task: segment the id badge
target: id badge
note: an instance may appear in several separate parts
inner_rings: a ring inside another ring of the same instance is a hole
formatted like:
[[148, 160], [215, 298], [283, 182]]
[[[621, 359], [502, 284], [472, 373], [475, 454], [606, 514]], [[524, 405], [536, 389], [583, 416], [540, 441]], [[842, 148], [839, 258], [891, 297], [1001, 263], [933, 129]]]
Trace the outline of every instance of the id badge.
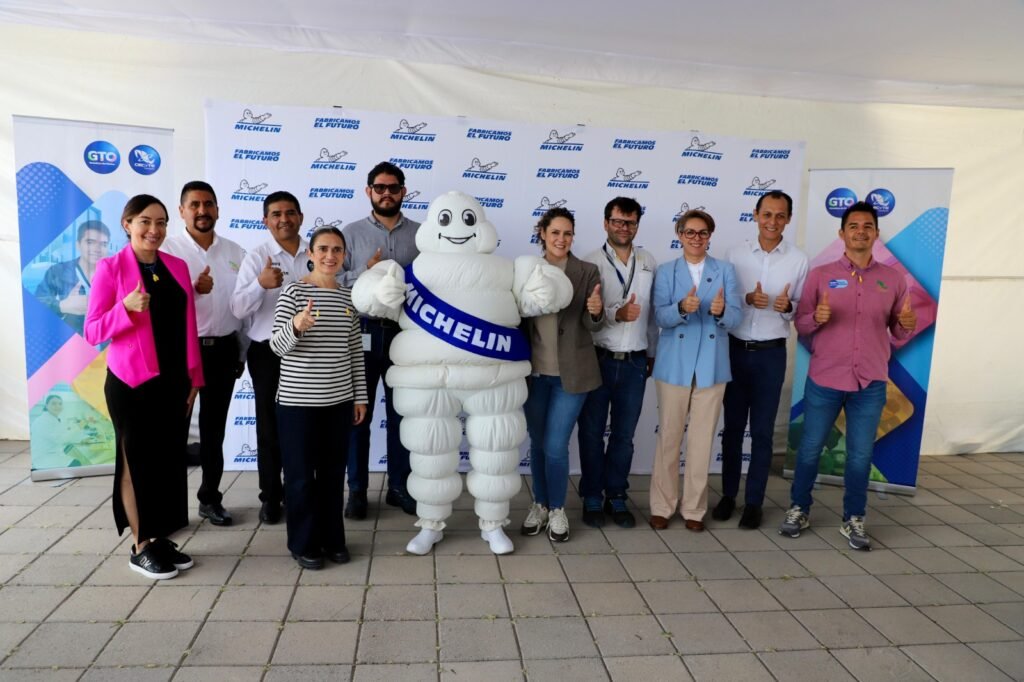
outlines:
[[371, 334], [367, 333], [361, 334], [362, 344], [362, 350], [365, 352], [370, 352], [372, 344], [371, 339]]

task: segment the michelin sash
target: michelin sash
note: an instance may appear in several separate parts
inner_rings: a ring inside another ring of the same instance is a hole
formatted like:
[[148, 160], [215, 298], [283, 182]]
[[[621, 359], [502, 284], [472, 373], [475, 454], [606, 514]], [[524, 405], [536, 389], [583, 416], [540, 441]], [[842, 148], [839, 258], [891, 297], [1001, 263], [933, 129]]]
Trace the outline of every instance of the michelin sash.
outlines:
[[530, 348], [526, 338], [519, 329], [507, 327], [487, 321], [455, 308], [434, 294], [416, 277], [411, 264], [404, 268], [407, 288], [404, 310], [408, 317], [426, 332], [459, 349], [489, 358], [507, 361], [521, 361], [530, 359]]

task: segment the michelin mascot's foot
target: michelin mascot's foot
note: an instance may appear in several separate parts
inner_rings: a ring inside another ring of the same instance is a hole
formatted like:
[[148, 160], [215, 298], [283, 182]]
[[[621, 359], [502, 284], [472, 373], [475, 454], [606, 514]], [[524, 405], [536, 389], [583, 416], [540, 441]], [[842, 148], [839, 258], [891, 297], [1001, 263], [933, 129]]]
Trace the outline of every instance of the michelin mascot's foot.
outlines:
[[513, 543], [500, 527], [489, 531], [481, 530], [481, 538], [487, 542], [492, 552], [497, 555], [502, 555], [511, 553], [514, 549]]
[[406, 552], [417, 555], [427, 555], [435, 545], [443, 539], [443, 531], [424, 528], [407, 544]]

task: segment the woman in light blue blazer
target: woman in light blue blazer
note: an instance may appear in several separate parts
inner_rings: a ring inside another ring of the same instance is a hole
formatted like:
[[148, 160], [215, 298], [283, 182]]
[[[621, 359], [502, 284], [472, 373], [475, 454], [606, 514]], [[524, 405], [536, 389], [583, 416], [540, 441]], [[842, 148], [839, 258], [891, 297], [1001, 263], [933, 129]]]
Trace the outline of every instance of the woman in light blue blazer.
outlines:
[[[683, 248], [683, 257], [660, 266], [656, 273], [652, 299], [657, 324], [661, 328], [654, 370], [659, 409], [659, 432], [650, 493], [650, 525], [657, 530], [666, 528], [678, 505], [688, 530], [704, 531], [703, 519], [707, 506], [707, 482], [712, 448], [726, 383], [731, 380], [728, 334], [742, 319], [739, 285], [732, 264], [707, 255], [710, 237], [715, 228], [713, 217], [701, 210], [689, 210], [676, 222], [676, 231]], [[679, 456], [684, 430], [687, 434], [683, 497], [679, 499]], [[684, 429], [689, 414], [689, 430]]]

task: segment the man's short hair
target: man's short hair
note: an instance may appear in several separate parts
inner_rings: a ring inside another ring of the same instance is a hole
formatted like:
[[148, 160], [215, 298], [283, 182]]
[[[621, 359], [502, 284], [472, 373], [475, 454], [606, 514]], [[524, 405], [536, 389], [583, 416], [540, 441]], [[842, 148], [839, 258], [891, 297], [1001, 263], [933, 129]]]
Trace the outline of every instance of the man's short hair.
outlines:
[[604, 216], [605, 220], [610, 219], [613, 209], [617, 208], [622, 215], [636, 215], [638, 222], [642, 215], [642, 208], [638, 201], [633, 198], [627, 197], [615, 197], [606, 204], [604, 211]]
[[215, 205], [217, 202], [217, 196], [212, 186], [205, 181], [195, 180], [185, 184], [182, 189], [180, 199], [180, 205], [184, 207], [185, 196], [192, 191], [202, 191], [210, 193], [213, 197]]
[[787, 202], [787, 215], [792, 217], [793, 211], [793, 198], [783, 191], [779, 190], [772, 190], [760, 196], [757, 201], [755, 207], [755, 212], [759, 212], [764, 198], [783, 199]]
[[848, 207], [844, 212], [841, 219], [841, 229], [845, 229], [848, 218], [853, 212], [863, 212], [870, 213], [874, 220], [876, 228], [878, 227], [878, 216], [877, 211], [873, 205], [867, 202], [859, 201]]
[[401, 168], [387, 161], [382, 161], [372, 168], [369, 172], [367, 178], [367, 186], [373, 185], [377, 176], [381, 174], [387, 174], [395, 176], [401, 185], [405, 186], [405, 175]]
[[675, 227], [676, 233], [680, 233], [684, 228], [685, 225], [690, 219], [697, 218], [704, 222], [709, 232], [713, 233], [715, 229], [715, 221], [709, 213], [699, 209], [690, 209], [681, 215], [677, 221]]
[[287, 191], [280, 190], [271, 193], [264, 199], [263, 206], [263, 215], [265, 219], [268, 215], [269, 206], [274, 203], [282, 201], [287, 201], [292, 203], [298, 213], [302, 213], [298, 199], [294, 195]]
[[82, 241], [87, 231], [97, 231], [109, 238], [111, 233], [108, 227], [103, 222], [96, 220], [92, 220], [82, 223], [78, 228], [76, 241]]

